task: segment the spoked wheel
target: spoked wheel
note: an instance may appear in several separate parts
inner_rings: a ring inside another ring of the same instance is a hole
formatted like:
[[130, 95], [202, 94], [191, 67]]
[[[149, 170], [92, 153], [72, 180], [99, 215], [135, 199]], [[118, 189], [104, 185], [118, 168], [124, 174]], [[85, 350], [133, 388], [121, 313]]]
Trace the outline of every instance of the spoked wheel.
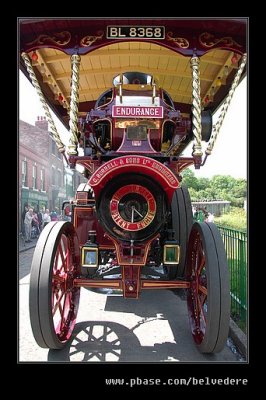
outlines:
[[183, 278], [185, 274], [185, 267], [187, 244], [188, 240], [193, 221], [192, 212], [191, 202], [189, 193], [187, 188], [184, 184], [182, 187], [177, 189], [174, 193], [171, 206], [172, 222], [172, 227], [175, 233], [175, 238], [179, 244], [180, 248], [180, 257], [178, 265], [174, 265], [167, 267], [168, 277], [170, 280], [173, 279]]
[[191, 285], [188, 290], [187, 299], [189, 318], [193, 338], [200, 352], [205, 353], [212, 353], [221, 351], [225, 344], [228, 334], [229, 329], [230, 309], [229, 275], [226, 255], [222, 239], [217, 227], [212, 223], [194, 223], [189, 237], [186, 270], [187, 279]]
[[63, 347], [70, 338], [75, 325], [78, 309], [80, 293], [80, 288], [73, 287], [73, 281], [76, 277], [78, 272], [79, 258], [79, 247], [77, 235], [74, 226], [69, 222], [50, 222], [43, 230], [38, 241], [34, 254], [31, 269], [29, 300], [30, 317], [33, 334], [35, 339], [39, 346], [44, 348], [59, 349]]

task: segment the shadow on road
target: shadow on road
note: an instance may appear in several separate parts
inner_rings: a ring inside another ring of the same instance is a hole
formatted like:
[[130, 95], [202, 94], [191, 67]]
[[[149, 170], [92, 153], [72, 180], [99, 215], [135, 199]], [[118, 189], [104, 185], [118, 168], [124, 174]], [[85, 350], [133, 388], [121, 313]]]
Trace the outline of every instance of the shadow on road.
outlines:
[[[162, 362], [168, 361], [171, 362], [193, 362], [197, 361], [209, 363], [222, 361], [224, 357], [216, 354], [200, 354], [193, 343], [187, 319], [185, 324], [184, 322], [185, 314], [179, 316], [173, 308], [173, 301], [181, 302], [184, 310], [184, 301], [169, 291], [162, 291], [155, 293], [148, 291], [142, 294], [140, 300], [124, 299], [120, 297], [108, 297], [106, 302], [105, 311], [132, 313], [141, 317], [140, 321], [130, 329], [119, 323], [108, 321], [85, 321], [76, 324], [73, 334], [73, 339], [61, 350], [49, 350], [48, 355], [48, 361], [53, 362], [61, 361], [76, 362]], [[153, 335], [155, 326], [157, 326], [159, 320], [168, 322], [173, 333], [175, 343], [166, 341], [149, 346], [141, 344], [139, 339], [136, 334], [138, 328], [145, 330], [145, 335]], [[171, 299], [171, 306], [168, 304]], [[227, 352], [231, 350], [226, 348]], [[154, 324], [157, 320], [157, 325]]]
[[176, 344], [168, 342], [162, 343], [157, 343], [153, 346], [142, 346], [134, 332], [135, 327], [130, 329], [118, 323], [102, 321], [88, 321], [86, 322], [78, 323], [75, 328], [72, 341], [62, 350], [50, 350], [48, 354], [48, 361], [52, 361], [91, 362], [99, 361], [102, 362], [141, 362], [141, 360], [147, 362], [157, 362], [164, 361], [168, 358], [179, 362], [178, 353]]
[[112, 322], [100, 321], [87, 321], [85, 322], [77, 323], [74, 330], [72, 340], [64, 349], [59, 351], [55, 350], [50, 350], [48, 354], [48, 361], [99, 361], [103, 362], [110, 361], [129, 361], [130, 352], [134, 359], [134, 349], [140, 346], [140, 342], [136, 336], [131, 330], [120, 324]]

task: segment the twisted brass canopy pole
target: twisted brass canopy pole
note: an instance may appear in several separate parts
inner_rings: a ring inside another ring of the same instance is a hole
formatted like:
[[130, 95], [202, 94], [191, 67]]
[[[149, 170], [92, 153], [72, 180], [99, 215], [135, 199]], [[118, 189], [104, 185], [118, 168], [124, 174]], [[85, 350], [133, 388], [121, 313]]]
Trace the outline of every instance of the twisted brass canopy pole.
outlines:
[[192, 70], [192, 126], [193, 136], [194, 134], [193, 152], [192, 154], [194, 157], [201, 158], [202, 154], [201, 133], [202, 128], [201, 125], [201, 108], [200, 85], [199, 61], [198, 56], [193, 56], [190, 61], [190, 63]]
[[77, 149], [78, 143], [78, 115], [79, 93], [79, 72], [81, 57], [75, 54], [71, 56], [72, 77], [71, 78], [71, 88], [70, 111], [70, 119], [69, 123], [70, 129], [70, 136], [68, 148], [68, 155], [77, 155], [78, 153]]

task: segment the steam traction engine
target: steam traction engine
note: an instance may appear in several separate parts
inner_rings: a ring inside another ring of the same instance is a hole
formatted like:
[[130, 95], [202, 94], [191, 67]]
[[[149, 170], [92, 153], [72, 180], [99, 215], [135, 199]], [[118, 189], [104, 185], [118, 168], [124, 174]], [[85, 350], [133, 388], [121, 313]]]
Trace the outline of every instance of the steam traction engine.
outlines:
[[[150, 75], [132, 72], [122, 74], [114, 79], [114, 87], [99, 98], [94, 109], [87, 114], [79, 140], [85, 155], [68, 158], [72, 166], [79, 164], [85, 168], [89, 183], [79, 185], [74, 202], [64, 204], [64, 212], [68, 214], [71, 208], [72, 222], [49, 223], [43, 231], [35, 251], [31, 276], [31, 318], [34, 335], [39, 345], [52, 348], [61, 348], [68, 340], [74, 327], [79, 301], [80, 287], [121, 289], [125, 298], [138, 298], [142, 289], [188, 288], [188, 306], [193, 336], [202, 351], [221, 350], [227, 337], [229, 309], [227, 266], [223, 243], [214, 224], [195, 224], [192, 229], [192, 210], [187, 188], [180, 185], [180, 170], [193, 163], [193, 159], [179, 158], [179, 154], [192, 138], [190, 120], [181, 119], [180, 113], [175, 110], [170, 97], [163, 89], [157, 89]], [[212, 126], [210, 115], [204, 115], [205, 127], [204, 131], [205, 141], [209, 139]], [[174, 157], [170, 156], [173, 147], [180, 148]], [[113, 276], [117, 279], [110, 279], [110, 270]]]
[[[156, 83], [156, 79], [146, 73], [132, 71], [119, 74], [113, 79], [113, 87], [102, 94], [84, 118], [77, 118], [80, 55], [74, 53], [71, 58], [72, 65], [70, 119], [71, 136], [67, 162], [71, 167], [82, 166], [88, 181], [78, 187], [74, 201], [63, 203], [63, 214], [71, 217], [71, 222], [51, 222], [44, 228], [37, 243], [32, 263], [30, 286], [30, 316], [33, 333], [38, 346], [59, 349], [68, 342], [73, 331], [79, 306], [80, 287], [119, 289], [125, 298], [138, 299], [142, 290], [151, 289], [181, 288], [187, 290], [188, 311], [192, 334], [199, 351], [209, 353], [221, 351], [228, 335], [230, 308], [228, 269], [224, 247], [218, 230], [213, 223], [192, 223], [192, 210], [188, 190], [182, 183], [181, 171], [192, 164], [198, 169], [202, 163], [201, 140], [209, 142], [206, 154], [211, 152], [216, 134], [213, 130], [211, 112], [201, 110], [199, 75], [198, 71], [199, 57], [191, 57], [192, 81], [192, 98], [191, 115], [184, 117], [175, 107], [170, 95]], [[28, 55], [24, 52], [22, 57], [33, 83], [46, 106]], [[244, 56], [224, 108], [228, 106], [245, 64]], [[194, 140], [192, 157], [182, 157], [180, 153]], [[50, 120], [60, 152], [64, 148]], [[224, 114], [214, 129], [219, 130]], [[48, 108], [44, 108], [49, 117]]]

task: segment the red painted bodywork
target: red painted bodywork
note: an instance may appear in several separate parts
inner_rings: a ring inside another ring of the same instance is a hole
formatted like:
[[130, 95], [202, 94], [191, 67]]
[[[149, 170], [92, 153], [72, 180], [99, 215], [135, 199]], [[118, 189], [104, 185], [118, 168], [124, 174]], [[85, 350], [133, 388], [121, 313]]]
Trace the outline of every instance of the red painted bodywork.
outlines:
[[96, 170], [90, 178], [88, 183], [94, 190], [96, 198], [99, 196], [100, 192], [107, 182], [116, 177], [126, 173], [135, 172], [150, 176], [156, 181], [158, 181], [166, 193], [170, 204], [173, 193], [179, 185], [178, 179], [176, 177], [168, 167], [151, 158], [146, 157], [139, 155], [131, 155], [129, 156], [124, 156], [116, 158], [103, 164], [103, 166]]
[[99, 245], [102, 249], [108, 248], [109, 249], [114, 249], [114, 245], [112, 241], [105, 235], [105, 232], [102, 227], [97, 218], [96, 212], [94, 206], [82, 206], [78, 207], [74, 207], [74, 218], [73, 222], [76, 229], [79, 241], [80, 246], [83, 246], [86, 242], [88, 238], [88, 232], [91, 230], [95, 230], [97, 233], [97, 241]]

